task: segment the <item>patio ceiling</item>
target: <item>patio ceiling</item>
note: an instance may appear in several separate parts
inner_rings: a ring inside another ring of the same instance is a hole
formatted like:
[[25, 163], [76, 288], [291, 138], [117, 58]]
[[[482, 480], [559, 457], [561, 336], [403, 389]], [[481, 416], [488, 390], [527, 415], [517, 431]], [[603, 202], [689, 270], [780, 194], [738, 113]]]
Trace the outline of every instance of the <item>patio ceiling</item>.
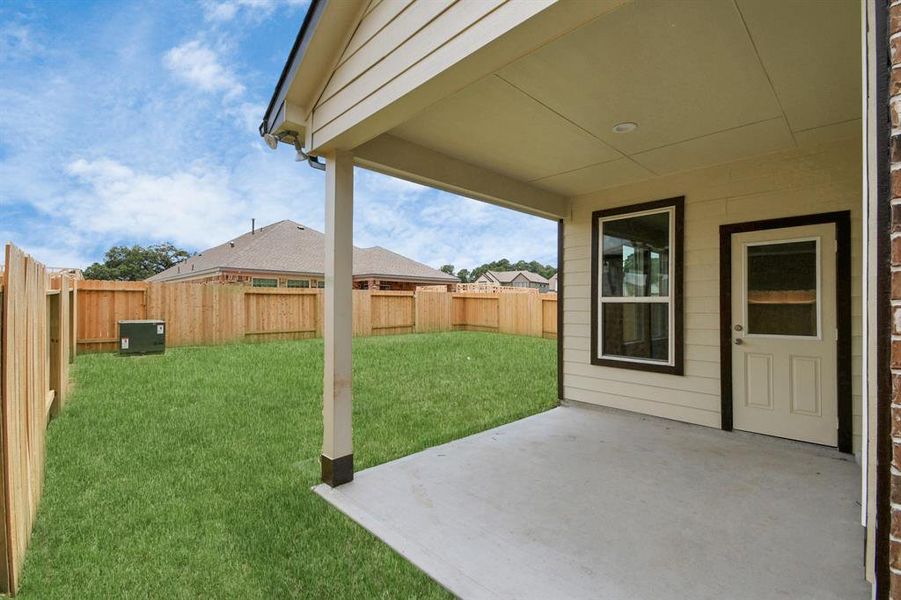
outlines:
[[[855, 2], [834, 2], [826, 10], [814, 0], [787, 3], [780, 0], [738, 0], [734, 2], [660, 2], [640, 0], [604, 15], [453, 94], [388, 132], [393, 136], [557, 194], [576, 195], [665, 174], [707, 166], [810, 143], [859, 135], [860, 125], [860, 8]], [[615, 134], [612, 127], [621, 122], [638, 122], [637, 131]]]

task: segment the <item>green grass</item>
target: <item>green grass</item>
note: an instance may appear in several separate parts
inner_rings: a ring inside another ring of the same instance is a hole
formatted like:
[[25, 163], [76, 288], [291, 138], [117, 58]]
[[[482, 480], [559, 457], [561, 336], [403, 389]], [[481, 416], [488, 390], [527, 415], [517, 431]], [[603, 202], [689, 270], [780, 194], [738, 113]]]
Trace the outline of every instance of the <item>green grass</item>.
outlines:
[[[309, 490], [318, 481], [321, 434], [322, 342], [312, 341], [174, 349], [159, 357], [124, 358], [109, 354], [80, 356], [74, 369], [75, 387], [66, 411], [49, 426], [45, 491], [24, 570], [20, 598], [447, 598], [443, 589]], [[544, 339], [475, 333], [451, 333], [357, 339], [354, 344], [355, 463], [362, 469], [550, 408], [555, 402], [555, 343]]]

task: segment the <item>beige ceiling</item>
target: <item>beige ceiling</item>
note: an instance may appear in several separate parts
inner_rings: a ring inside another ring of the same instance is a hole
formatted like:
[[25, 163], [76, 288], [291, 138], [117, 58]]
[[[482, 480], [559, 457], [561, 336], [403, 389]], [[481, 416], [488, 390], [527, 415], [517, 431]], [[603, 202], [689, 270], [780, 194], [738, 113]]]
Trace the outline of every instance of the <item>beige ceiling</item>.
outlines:
[[[438, 103], [392, 131], [393, 135], [556, 192], [573, 195], [795, 146], [858, 134], [860, 113], [860, 5], [852, 0], [725, 0], [711, 1], [637, 0], [586, 25]], [[611, 127], [622, 121], [638, 122], [638, 130], [625, 134], [614, 134]]]

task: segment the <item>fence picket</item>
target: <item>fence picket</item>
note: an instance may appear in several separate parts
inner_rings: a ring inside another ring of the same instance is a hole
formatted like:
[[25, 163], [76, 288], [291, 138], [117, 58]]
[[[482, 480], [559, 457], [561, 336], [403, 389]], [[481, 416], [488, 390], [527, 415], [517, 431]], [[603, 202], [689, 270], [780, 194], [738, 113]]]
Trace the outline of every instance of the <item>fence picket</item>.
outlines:
[[0, 580], [0, 592], [15, 594], [43, 487], [46, 429], [49, 418], [64, 407], [67, 391], [72, 337], [76, 330], [72, 322], [77, 294], [70, 277], [63, 274], [49, 276], [45, 267], [9, 243], [5, 249], [5, 261], [2, 276], [2, 306], [0, 324], [0, 414], [4, 436], [0, 436], [0, 462], [3, 466], [0, 481]]
[[[323, 291], [319, 289], [295, 288], [256, 288], [223, 284], [80, 281], [78, 300], [78, 347], [80, 351], [116, 350], [117, 346], [117, 321], [125, 319], [161, 319], [167, 321], [167, 346], [204, 345], [322, 337]], [[416, 292], [355, 290], [353, 294], [353, 336], [363, 336], [460, 330], [488, 331], [542, 337], [556, 337], [556, 294], [457, 292], [422, 290]]]

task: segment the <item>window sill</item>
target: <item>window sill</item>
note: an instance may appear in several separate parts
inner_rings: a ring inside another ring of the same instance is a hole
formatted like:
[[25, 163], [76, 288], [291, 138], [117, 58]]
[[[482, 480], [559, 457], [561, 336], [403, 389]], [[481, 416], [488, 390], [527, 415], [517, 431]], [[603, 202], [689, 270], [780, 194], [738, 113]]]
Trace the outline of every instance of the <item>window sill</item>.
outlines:
[[591, 364], [597, 366], [609, 367], [667, 374], [680, 376], [684, 375], [682, 365], [657, 364], [649, 362], [636, 362], [625, 360], [619, 360], [611, 358], [592, 358]]

